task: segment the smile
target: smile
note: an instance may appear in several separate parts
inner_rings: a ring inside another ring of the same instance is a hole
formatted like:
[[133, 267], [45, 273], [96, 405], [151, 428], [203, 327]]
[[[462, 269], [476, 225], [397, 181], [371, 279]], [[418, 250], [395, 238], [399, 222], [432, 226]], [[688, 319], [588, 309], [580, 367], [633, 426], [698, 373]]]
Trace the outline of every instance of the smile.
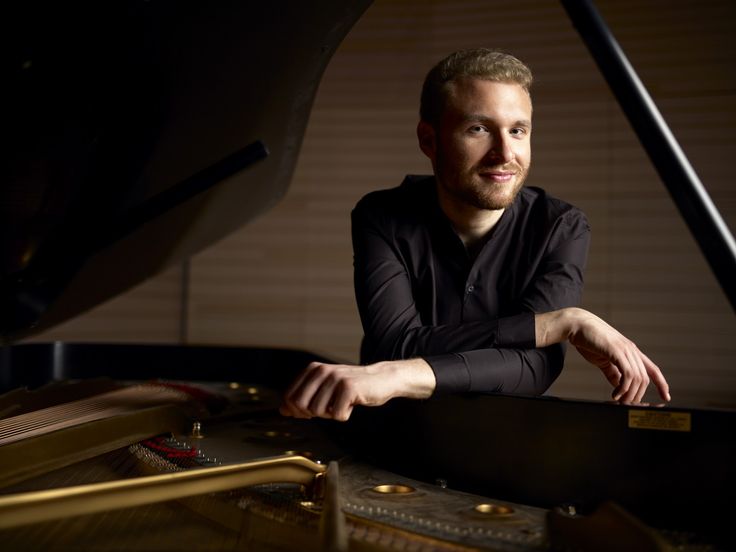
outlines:
[[495, 182], [502, 183], [508, 182], [512, 180], [515, 175], [515, 172], [497, 171], [493, 171], [491, 172], [484, 172], [480, 173], [480, 176], [485, 179], [491, 180]]

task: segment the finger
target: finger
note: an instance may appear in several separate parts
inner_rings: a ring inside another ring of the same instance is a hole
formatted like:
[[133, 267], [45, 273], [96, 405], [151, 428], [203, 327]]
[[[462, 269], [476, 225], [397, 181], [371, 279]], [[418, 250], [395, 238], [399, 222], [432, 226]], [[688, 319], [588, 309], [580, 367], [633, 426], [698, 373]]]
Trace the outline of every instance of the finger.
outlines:
[[[637, 398], [641, 391], [642, 385], [643, 384], [641, 371], [644, 369], [640, 367], [634, 351], [629, 350], [627, 353], [627, 362], [626, 377], [629, 384], [625, 392], [623, 392], [619, 398], [620, 402], [628, 404], [632, 404], [637, 402]], [[644, 391], [646, 390], [646, 386], [644, 386]]]
[[353, 404], [348, 404], [348, 405], [340, 409], [340, 411], [336, 413], [333, 417], [335, 420], [344, 422], [349, 420], [351, 414], [353, 410]]
[[320, 364], [308, 370], [304, 378], [302, 378], [298, 387], [293, 386], [293, 390], [285, 396], [284, 401], [289, 407], [296, 417], [301, 417], [308, 418], [314, 416], [309, 407], [311, 401], [322, 385], [325, 379], [329, 376], [330, 370], [328, 366]]
[[608, 382], [615, 388], [619, 386], [622, 376], [620, 369], [616, 365], [608, 362], [605, 366], [600, 367], [600, 368]]
[[645, 368], [651, 380], [656, 387], [661, 398], [667, 402], [671, 401], [671, 396], [669, 390], [669, 386], [659, 367], [645, 355], [642, 353]]
[[642, 373], [640, 377], [641, 379], [639, 390], [634, 399], [635, 403], [641, 403], [649, 386], [650, 380], [648, 375], [642, 365]]
[[311, 362], [301, 371], [291, 384], [286, 390], [284, 394], [286, 396], [293, 394], [304, 382], [311, 374], [315, 369], [319, 368], [321, 363], [317, 362]]
[[632, 383], [632, 371], [628, 359], [624, 358], [621, 361], [616, 363], [619, 367], [621, 374], [618, 386], [614, 390], [612, 394], [613, 399], [619, 401], [625, 401]]
[[286, 403], [284, 403], [279, 407], [279, 411], [282, 415], [297, 418], [310, 419], [312, 416]]
[[648, 385], [648, 378], [645, 380], [641, 380], [641, 381], [632, 400], [632, 404], [640, 404], [646, 392]]
[[353, 408], [357, 401], [357, 392], [352, 382], [348, 381], [343, 381], [339, 387], [338, 391], [336, 394], [332, 409], [332, 416], [335, 420], [342, 421], [347, 421], [352, 413]]
[[314, 377], [313, 373], [316, 367], [315, 363], [310, 363], [297, 377], [286, 390], [282, 399], [282, 406], [281, 410], [287, 415], [301, 418], [308, 417], [308, 413], [298, 405], [299, 401], [303, 400], [304, 390], [305, 385]]
[[291, 416], [299, 418], [308, 418], [312, 416], [307, 409], [302, 405], [308, 404], [309, 400], [311, 400], [311, 392], [308, 396], [306, 391], [302, 388], [294, 390], [290, 395], [284, 397], [283, 402], [284, 409], [289, 411]]
[[325, 418], [332, 418], [332, 405], [334, 401], [335, 388], [339, 385], [339, 379], [334, 374], [324, 379], [318, 389], [311, 398], [307, 408], [312, 415]]
[[639, 401], [646, 390], [648, 383], [640, 351], [632, 342], [627, 341], [623, 346], [622, 344], [624, 361], [622, 364], [623, 378], [626, 383], [622, 390], [618, 398], [621, 402], [628, 403], [634, 403]]
[[636, 366], [637, 374], [636, 378], [638, 382], [638, 388], [633, 398], [634, 404], [639, 404], [644, 396], [648, 387], [650, 380], [644, 365], [643, 358], [643, 354], [634, 346], [632, 353]]
[[638, 382], [637, 387], [633, 392], [631, 402], [633, 404], [640, 404], [645, 394], [648, 387], [649, 382], [649, 378], [645, 375], [639, 375], [637, 379]]
[[312, 417], [311, 415], [291, 406], [284, 402], [279, 407], [279, 411], [281, 415], [290, 417], [308, 419]]

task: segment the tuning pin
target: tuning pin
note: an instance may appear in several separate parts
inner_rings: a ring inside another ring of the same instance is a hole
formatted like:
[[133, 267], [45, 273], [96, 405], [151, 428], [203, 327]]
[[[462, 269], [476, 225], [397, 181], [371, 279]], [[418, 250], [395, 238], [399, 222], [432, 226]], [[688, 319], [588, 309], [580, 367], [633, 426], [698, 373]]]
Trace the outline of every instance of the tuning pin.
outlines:
[[193, 423], [192, 430], [190, 437], [196, 439], [200, 439], [204, 437], [201, 430], [201, 422], [197, 421]]

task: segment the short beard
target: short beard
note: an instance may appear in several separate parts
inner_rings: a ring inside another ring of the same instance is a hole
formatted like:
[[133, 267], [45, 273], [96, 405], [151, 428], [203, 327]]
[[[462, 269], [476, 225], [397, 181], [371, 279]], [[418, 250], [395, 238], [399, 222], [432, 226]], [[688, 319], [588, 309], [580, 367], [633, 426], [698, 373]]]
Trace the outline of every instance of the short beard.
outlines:
[[[441, 184], [448, 193], [465, 204], [484, 210], [499, 210], [508, 208], [513, 202], [525, 182], [528, 171], [515, 164], [509, 167], [503, 167], [503, 170], [513, 170], [516, 174], [513, 190], [508, 190], [508, 184], [484, 183], [476, 180], [478, 172], [476, 168], [470, 176], [464, 178], [471, 183], [463, 185], [449, 185]], [[452, 182], [458, 182], [457, 178]]]

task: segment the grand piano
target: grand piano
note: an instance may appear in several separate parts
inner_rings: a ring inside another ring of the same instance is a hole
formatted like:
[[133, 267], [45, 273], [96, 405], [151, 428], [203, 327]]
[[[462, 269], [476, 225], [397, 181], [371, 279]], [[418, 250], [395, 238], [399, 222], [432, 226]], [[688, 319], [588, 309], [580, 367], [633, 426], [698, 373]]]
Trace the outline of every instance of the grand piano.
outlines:
[[[448, 550], [534, 550], [552, 547], [583, 550], [716, 550], [734, 547], [728, 503], [734, 495], [734, 412], [726, 410], [635, 406], [501, 395], [452, 397], [424, 402], [396, 401], [381, 409], [357, 411], [350, 424], [286, 421], [275, 412], [280, 390], [314, 356], [304, 351], [250, 348], [12, 343], [68, 319], [217, 240], [276, 203], [286, 193], [320, 76], [336, 47], [370, 2], [323, 0], [318, 11], [306, 2], [261, 3], [225, 2], [213, 6], [164, 2], [43, 7], [44, 16], [35, 17], [36, 4], [14, 5], [8, 131], [14, 138], [6, 153], [9, 165], [0, 189], [0, 329], [5, 345], [0, 352], [0, 487], [0, 536], [15, 549], [74, 550], [367, 549]], [[710, 209], [698, 190], [677, 182], [670, 191], [691, 213], [684, 213], [732, 302], [735, 279], [732, 249], [718, 222], [700, 215]], [[602, 22], [586, 2], [566, 2], [567, 9], [632, 118], [648, 125]], [[666, 146], [654, 142], [649, 152], [668, 183], [683, 179]], [[266, 52], [259, 47], [275, 35], [289, 38], [286, 45]], [[205, 477], [204, 486], [189, 490], [194, 477]]]

